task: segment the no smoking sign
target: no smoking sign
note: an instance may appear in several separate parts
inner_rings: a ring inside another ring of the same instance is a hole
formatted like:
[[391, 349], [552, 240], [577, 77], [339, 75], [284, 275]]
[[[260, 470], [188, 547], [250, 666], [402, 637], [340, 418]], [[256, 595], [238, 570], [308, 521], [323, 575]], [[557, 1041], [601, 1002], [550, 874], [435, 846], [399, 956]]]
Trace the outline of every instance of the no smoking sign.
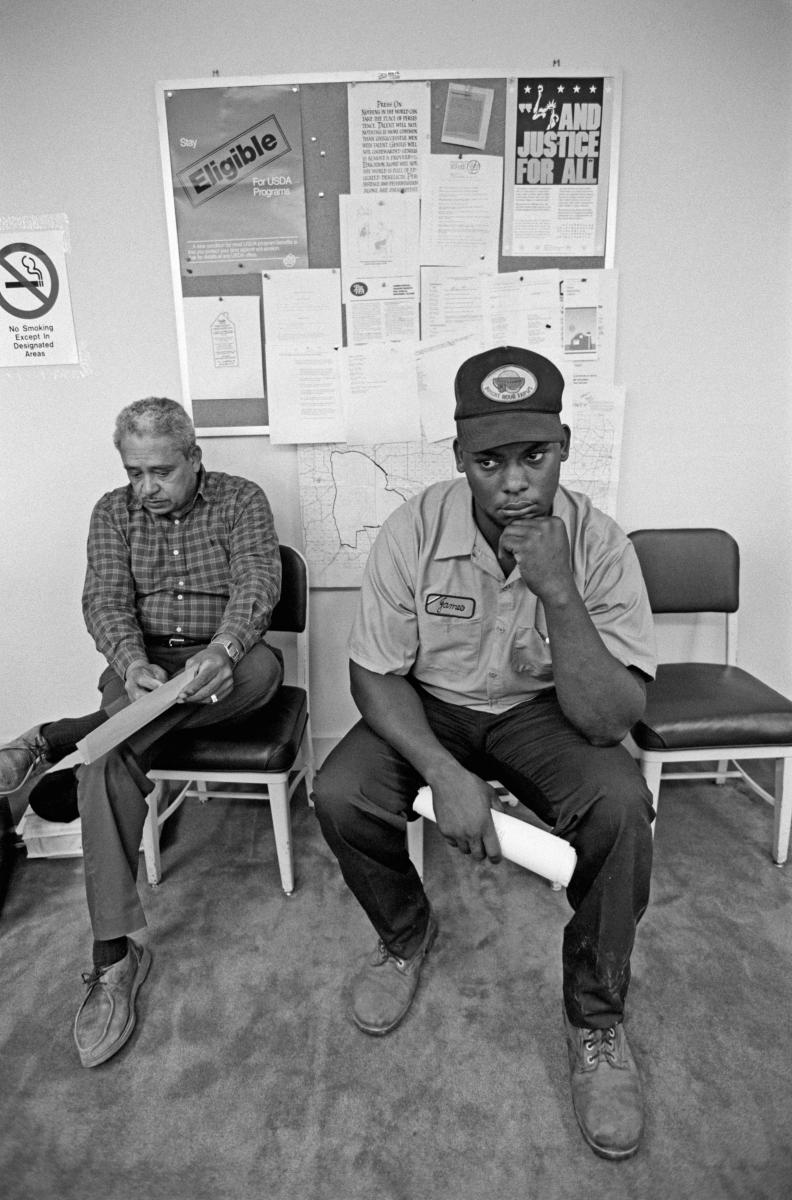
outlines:
[[41, 248], [31, 243], [17, 242], [0, 248], [0, 273], [2, 277], [2, 286], [0, 290], [0, 306], [13, 316], [30, 319], [45, 316], [56, 303], [59, 291], [58, 273], [51, 259]]
[[62, 230], [38, 230], [32, 234], [26, 231], [8, 232], [0, 242], [0, 366], [28, 366], [75, 363], [79, 361], [72, 318]]

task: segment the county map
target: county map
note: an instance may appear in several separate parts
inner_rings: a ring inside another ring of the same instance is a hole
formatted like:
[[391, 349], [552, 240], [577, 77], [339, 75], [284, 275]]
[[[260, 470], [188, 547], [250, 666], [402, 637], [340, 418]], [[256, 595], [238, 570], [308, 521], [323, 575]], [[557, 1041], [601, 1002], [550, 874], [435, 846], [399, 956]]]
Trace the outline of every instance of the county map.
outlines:
[[298, 447], [298, 470], [304, 543], [312, 587], [325, 588], [359, 587], [369, 552], [384, 519], [405, 500], [418, 493], [431, 483], [453, 477], [455, 470], [451, 440], [435, 443], [415, 442], [360, 445], [338, 444], [311, 444]]
[[[389, 514], [403, 502], [433, 482], [452, 478], [456, 473], [451, 440], [433, 443], [417, 442], [352, 445], [343, 443], [302, 445], [298, 447], [298, 469], [303, 535], [312, 588], [357, 588], [361, 583], [364, 566], [380, 527]], [[605, 414], [579, 414], [576, 420], [569, 461], [563, 466], [561, 482], [567, 487], [588, 494], [597, 507], [613, 515], [615, 508], [621, 433], [620, 422]]]

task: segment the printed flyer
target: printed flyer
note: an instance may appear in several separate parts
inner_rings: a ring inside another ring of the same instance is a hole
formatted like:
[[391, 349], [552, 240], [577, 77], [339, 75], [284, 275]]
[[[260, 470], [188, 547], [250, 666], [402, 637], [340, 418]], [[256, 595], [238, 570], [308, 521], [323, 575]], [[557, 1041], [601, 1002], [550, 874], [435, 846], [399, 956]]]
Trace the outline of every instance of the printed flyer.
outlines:
[[509, 80], [507, 91], [507, 124], [504, 163], [504, 215], [503, 254], [507, 256], [599, 256], [604, 255], [609, 185], [613, 98], [611, 81], [598, 77], [530, 77]]
[[430, 88], [428, 82], [402, 82], [398, 83], [357, 83], [348, 85], [348, 105], [350, 192], [354, 194], [377, 192], [420, 192], [421, 158], [430, 151]]
[[300, 94], [296, 86], [266, 85], [262, 86], [171, 90], [164, 97], [181, 275], [186, 277], [223, 275], [308, 266]]

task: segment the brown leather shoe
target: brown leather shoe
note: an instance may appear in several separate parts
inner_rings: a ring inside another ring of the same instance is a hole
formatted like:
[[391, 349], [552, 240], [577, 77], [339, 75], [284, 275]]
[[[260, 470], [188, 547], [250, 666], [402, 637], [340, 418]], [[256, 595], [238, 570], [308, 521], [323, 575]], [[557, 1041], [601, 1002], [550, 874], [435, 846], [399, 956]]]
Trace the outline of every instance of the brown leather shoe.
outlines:
[[383, 1036], [395, 1028], [407, 1014], [417, 989], [424, 960], [435, 940], [438, 930], [437, 922], [431, 912], [422, 944], [408, 960], [391, 955], [381, 940], [362, 969], [352, 980], [350, 988], [349, 1014], [355, 1025], [364, 1032], [374, 1036]]
[[621, 1023], [606, 1029], [581, 1028], [572, 1026], [565, 1013], [565, 1023], [570, 1066], [572, 1098], [576, 1118], [586, 1141], [596, 1154], [610, 1160], [621, 1160], [632, 1156], [637, 1150], [643, 1128], [643, 1098], [640, 1074]]
[[83, 1067], [94, 1067], [108, 1060], [127, 1042], [136, 1025], [135, 1003], [137, 992], [147, 976], [151, 961], [150, 951], [128, 939], [128, 950], [124, 959], [108, 968], [98, 969], [83, 974], [83, 980], [89, 989], [75, 1017], [74, 1037]]
[[39, 775], [43, 774], [53, 763], [49, 757], [50, 747], [41, 733], [42, 726], [38, 725], [0, 748], [0, 795], [10, 795]]

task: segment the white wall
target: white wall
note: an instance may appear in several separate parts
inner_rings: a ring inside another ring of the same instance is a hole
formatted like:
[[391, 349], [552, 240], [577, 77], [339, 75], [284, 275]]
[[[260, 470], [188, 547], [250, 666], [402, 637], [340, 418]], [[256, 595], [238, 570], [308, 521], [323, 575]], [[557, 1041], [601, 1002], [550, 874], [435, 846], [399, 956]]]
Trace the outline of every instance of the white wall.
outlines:
[[[4, 63], [0, 78], [0, 216], [66, 212], [70, 223], [69, 273], [77, 334], [91, 367], [89, 375], [55, 379], [40, 371], [0, 373], [0, 500], [2, 516], [2, 620], [0, 664], [0, 738], [39, 720], [94, 707], [99, 660], [83, 627], [79, 606], [88, 515], [99, 493], [123, 481], [109, 435], [120, 407], [148, 393], [181, 397], [153, 92], [156, 80], [210, 77], [381, 69], [477, 68], [541, 71], [558, 59], [569, 72], [622, 70], [624, 81], [617, 245], [620, 286], [617, 377], [628, 389], [619, 519], [626, 526], [717, 523], [735, 532], [744, 552], [741, 663], [792, 694], [790, 351], [792, 20], [787, 0], [554, 1], [432, 0], [432, 4], [294, 0], [288, 5], [250, 0], [191, 0], [171, 6], [156, 0], [27, 0], [23, 5], [1, 0]], [[355, 598], [352, 592], [320, 592], [313, 595], [314, 729], [319, 737], [340, 734], [355, 716], [347, 696], [344, 644]], [[294, 451], [258, 438], [208, 439], [203, 446], [208, 464], [260, 480], [271, 498], [281, 539], [300, 543]]]

